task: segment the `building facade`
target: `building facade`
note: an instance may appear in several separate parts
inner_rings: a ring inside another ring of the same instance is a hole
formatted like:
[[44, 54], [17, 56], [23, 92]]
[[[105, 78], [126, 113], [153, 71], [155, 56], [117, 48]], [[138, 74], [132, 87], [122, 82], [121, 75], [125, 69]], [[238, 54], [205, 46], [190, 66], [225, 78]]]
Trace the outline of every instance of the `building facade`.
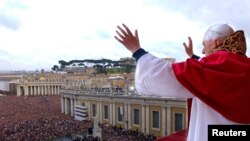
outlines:
[[[92, 72], [87, 75], [71, 76], [67, 76], [65, 83], [60, 92], [61, 96], [61, 112], [65, 114], [77, 117], [75, 114], [80, 115], [78, 111], [75, 113], [75, 104], [84, 107], [83, 119], [92, 120], [97, 119], [102, 124], [111, 125], [123, 128], [127, 130], [132, 130], [144, 133], [145, 134], [153, 134], [158, 137], [162, 137], [183, 129], [187, 127], [187, 119], [186, 100], [173, 98], [159, 97], [153, 95], [149, 96], [143, 96], [137, 93], [134, 87], [135, 83], [134, 72], [130, 73], [119, 73], [97, 74]], [[164, 58], [168, 61], [174, 62], [176, 59], [168, 58]]]
[[72, 90], [62, 89], [61, 92], [61, 112], [69, 115], [74, 116], [74, 105], [81, 105], [87, 107], [87, 119], [93, 121], [94, 118], [99, 118], [99, 122], [103, 124], [112, 125], [123, 128], [137, 131], [141, 132], [145, 134], [153, 134], [159, 137], [165, 136], [175, 132], [183, 129], [187, 127], [187, 119], [186, 104], [186, 100], [180, 100], [173, 98], [167, 98], [151, 96], [131, 95], [120, 95], [115, 92], [113, 93], [106, 94], [99, 91], [96, 91], [92, 93], [82, 90]]
[[[137, 93], [134, 87], [135, 83], [134, 76], [135, 76], [134, 72], [128, 73], [118, 73], [115, 71], [119, 71], [119, 66], [118, 69], [105, 74], [97, 72], [95, 68], [86, 68], [76, 71], [67, 68], [70, 73], [66, 73], [62, 74], [58, 73], [44, 73], [28, 75], [23, 75], [15, 84], [17, 96], [55, 95], [61, 95], [61, 111], [62, 113], [76, 117], [75, 112], [77, 105], [87, 107], [83, 109], [85, 118], [78, 117], [78, 119], [85, 119], [93, 121], [95, 118], [102, 124], [111, 125], [123, 128], [127, 130], [132, 130], [144, 133], [145, 134], [153, 134], [158, 137], [162, 137], [183, 129], [187, 127], [187, 119], [186, 100], [180, 99], [153, 96], [143, 96]], [[169, 61], [174, 61], [174, 59], [165, 59]], [[77, 111], [81, 113], [81, 110]]]
[[43, 95], [59, 95], [60, 93], [60, 88], [62, 87], [63, 83], [62, 75], [56, 74], [51, 74], [47, 73], [49, 74], [30, 75], [25, 76], [18, 80], [15, 85], [16, 85], [16, 90], [17, 96], [26, 96]]

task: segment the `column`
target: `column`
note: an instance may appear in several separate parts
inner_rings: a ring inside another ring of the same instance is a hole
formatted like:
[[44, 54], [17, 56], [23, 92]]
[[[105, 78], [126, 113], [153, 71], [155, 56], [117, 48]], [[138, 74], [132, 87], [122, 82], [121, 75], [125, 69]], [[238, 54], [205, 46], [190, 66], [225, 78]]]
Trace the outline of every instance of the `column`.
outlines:
[[28, 86], [29, 88], [29, 95], [32, 95], [32, 86]]
[[50, 84], [49, 89], [49, 94], [52, 95], [52, 86]]
[[166, 128], [167, 132], [167, 135], [170, 135], [171, 133], [171, 107], [167, 107], [167, 130]]
[[48, 95], [48, 92], [47, 87], [49, 86], [45, 85], [44, 88], [44, 94], [47, 95]]
[[52, 85], [52, 95], [55, 95], [55, 87], [56, 86]]
[[33, 95], [35, 95], [35, 86], [33, 84], [32, 88], [33, 86]]
[[124, 121], [125, 125], [124, 128], [127, 129], [128, 127], [128, 115], [129, 117], [128, 112], [128, 103], [124, 103], [124, 114], [123, 112], [124, 116]]
[[47, 85], [43, 86], [44, 90], [44, 95], [47, 95], [46, 90], [46, 86]]
[[35, 87], [37, 87], [37, 91], [36, 95], [39, 95], [40, 91], [39, 85], [37, 86]]
[[32, 84], [31, 89], [31, 95], [34, 95], [34, 86]]
[[48, 94], [51, 95], [52, 95], [52, 92], [51, 87], [53, 86], [49, 85], [48, 86]]
[[115, 118], [116, 120], [116, 115], [115, 102], [113, 102], [113, 104], [112, 108], [113, 106], [112, 111], [113, 115], [112, 113], [113, 117], [112, 118], [113, 120], [113, 122], [112, 122], [114, 126], [116, 123]]
[[72, 102], [74, 102], [73, 98], [70, 98], [71, 108], [71, 116], [74, 116], [74, 103]]
[[61, 96], [61, 112], [64, 113], [65, 113], [65, 109], [64, 104], [65, 106], [64, 101], [65, 103], [64, 99], [64, 98], [65, 97]]
[[149, 109], [149, 105], [145, 105], [146, 107], [146, 117], [145, 115], [146, 119], [146, 134], [149, 134], [149, 130], [150, 128], [149, 126], [150, 120], [149, 121], [150, 117], [149, 111], [150, 113]]
[[45, 85], [45, 95], [48, 95], [48, 87], [49, 86]]
[[127, 118], [128, 122], [128, 129], [131, 129], [131, 114], [132, 116], [131, 111], [131, 103], [128, 103], [128, 120]]
[[60, 85], [58, 85], [57, 89], [57, 93], [59, 96], [60, 92]]
[[30, 86], [27, 86], [27, 90], [28, 90], [27, 94], [30, 95]]
[[43, 86], [40, 86], [40, 95], [43, 95]]
[[57, 93], [59, 96], [60, 92], [60, 85], [57, 85]]
[[103, 114], [102, 116], [103, 111], [102, 102], [100, 101], [98, 101], [99, 105], [99, 120], [101, 124], [102, 122], [103, 118]]
[[51, 95], [55, 94], [53, 92], [53, 85], [50, 85], [50, 95]]
[[51, 93], [50, 86], [51, 88], [50, 84], [47, 86], [47, 95], [51, 95]]
[[46, 85], [43, 86], [44, 91], [44, 95], [47, 95], [46, 90]]
[[28, 87], [30, 87], [30, 94], [28, 95], [33, 95], [33, 86], [32, 85]]
[[52, 89], [53, 89], [52, 85], [49, 85], [49, 95], [53, 95]]
[[145, 107], [144, 103], [141, 107], [141, 119], [142, 119], [140, 123], [141, 123], [141, 129], [142, 133], [145, 133]]
[[41, 95], [44, 95], [44, 86], [41, 86]]
[[55, 84], [55, 91], [54, 95], [58, 94], [57, 93], [57, 86]]
[[54, 91], [53, 95], [56, 95], [56, 85], [52, 86], [54, 87]]
[[68, 112], [68, 98], [65, 98], [65, 103], [64, 101], [65, 105], [65, 113], [67, 116]]
[[50, 85], [47, 85], [47, 93], [45, 94], [50, 95], [51, 95], [50, 92]]
[[24, 95], [27, 96], [28, 96], [28, 86], [24, 86]]
[[34, 95], [37, 95], [37, 86], [34, 86]]
[[54, 86], [50, 85], [50, 95], [54, 94], [53, 93], [53, 87]]
[[17, 89], [17, 96], [20, 96], [20, 86], [18, 84]]
[[163, 105], [162, 110], [162, 136], [165, 136], [166, 128], [166, 109]]
[[109, 107], [109, 120], [110, 124], [112, 124], [113, 118], [112, 119], [113, 115], [112, 106], [113, 108], [112, 104], [113, 106], [112, 102], [110, 102]]
[[97, 99], [96, 104], [96, 117], [100, 118], [99, 117], [100, 115], [99, 111], [100, 113], [99, 101]]
[[77, 96], [75, 96], [74, 99], [74, 105], [80, 105], [78, 99], [77, 101]]
[[40, 95], [40, 86], [36, 86], [38, 87], [38, 91], [37, 95]]
[[90, 106], [91, 108], [91, 103], [88, 99], [86, 103], [87, 103], [88, 116], [88, 120], [92, 119], [90, 118], [91, 116], [91, 111], [89, 110], [91, 110]]
[[34, 95], [33, 92], [34, 88], [33, 90], [33, 86], [29, 86], [31, 87], [31, 91], [30, 95]]
[[40, 85], [39, 87], [40, 91], [39, 95], [42, 95], [42, 86]]

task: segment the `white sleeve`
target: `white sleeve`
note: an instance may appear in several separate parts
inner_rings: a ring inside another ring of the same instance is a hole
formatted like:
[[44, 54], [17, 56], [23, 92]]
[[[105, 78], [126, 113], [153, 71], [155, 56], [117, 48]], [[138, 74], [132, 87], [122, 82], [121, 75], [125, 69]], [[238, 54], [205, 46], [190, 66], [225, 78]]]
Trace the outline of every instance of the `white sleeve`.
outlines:
[[154, 56], [149, 53], [146, 54], [142, 56], [141, 56], [137, 63], [135, 77], [135, 82], [137, 92], [143, 95], [153, 95], [166, 97], [185, 98], [190, 98], [194, 96], [185, 88], [180, 84], [176, 78], [172, 68], [172, 62], [164, 60], [165, 59], [158, 58]]

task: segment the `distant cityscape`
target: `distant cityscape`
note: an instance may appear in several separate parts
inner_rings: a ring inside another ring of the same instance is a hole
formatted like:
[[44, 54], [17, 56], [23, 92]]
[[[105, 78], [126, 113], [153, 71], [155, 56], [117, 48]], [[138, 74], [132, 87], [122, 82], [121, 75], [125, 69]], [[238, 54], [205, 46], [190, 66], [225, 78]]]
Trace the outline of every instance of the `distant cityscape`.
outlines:
[[[114, 61], [105, 59], [97, 60], [73, 60], [68, 62], [60, 60], [58, 65], [52, 66], [51, 71], [40, 70], [32, 71], [0, 71], [0, 90], [1, 95], [14, 95], [18, 97], [43, 96], [53, 96], [57, 95], [61, 97], [61, 113], [73, 117], [77, 120], [90, 121], [97, 121], [103, 125], [110, 125], [123, 130], [139, 133], [159, 138], [183, 129], [187, 127], [187, 119], [186, 100], [167, 97], [160, 97], [152, 94], [145, 96], [137, 92], [135, 86], [135, 60], [132, 58], [122, 58], [118, 61]], [[93, 132], [95, 135], [101, 138], [101, 134], [98, 126], [98, 131]], [[175, 59], [169, 58], [165, 58], [166, 61], [175, 61]], [[82, 106], [82, 111], [78, 109]]]

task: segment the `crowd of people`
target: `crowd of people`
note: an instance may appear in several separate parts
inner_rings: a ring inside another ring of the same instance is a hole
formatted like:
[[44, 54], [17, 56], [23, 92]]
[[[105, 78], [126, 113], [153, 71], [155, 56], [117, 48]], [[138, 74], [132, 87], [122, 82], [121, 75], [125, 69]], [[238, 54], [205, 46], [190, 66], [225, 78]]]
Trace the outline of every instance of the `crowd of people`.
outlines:
[[[150, 134], [146, 135], [141, 132], [137, 130], [126, 130], [123, 128], [111, 125], [100, 124], [101, 129], [104, 131], [105, 131], [102, 138], [106, 141], [112, 140], [113, 141], [152, 141], [156, 140], [157, 137], [154, 135]], [[113, 133], [113, 137], [112, 135]]]
[[[60, 100], [60, 96], [22, 96], [18, 97], [14, 95], [8, 95], [6, 96], [1, 96], [0, 99], [0, 141], [40, 141], [55, 141], [68, 138], [68, 140], [73, 140], [90, 141], [99, 140], [101, 139], [89, 135], [89, 129], [93, 128], [93, 123], [90, 121], [81, 121], [75, 120], [72, 116], [63, 114], [61, 113]], [[134, 140], [143, 141], [152, 141], [156, 139], [156, 137], [152, 135], [145, 135], [137, 131], [124, 130], [115, 126], [110, 125], [100, 124], [102, 131], [102, 141], [136, 141]], [[82, 138], [72, 138], [72, 136], [77, 134], [82, 135]]]
[[67, 136], [65, 135], [78, 132], [82, 132], [86, 131], [91, 124], [87, 122], [83, 124], [82, 122], [73, 119], [72, 117], [62, 114], [60, 108], [60, 96], [51, 96], [47, 97], [41, 96], [37, 96], [19, 97], [11, 95], [6, 96], [0, 96], [0, 128], [2, 129], [0, 132], [0, 139], [5, 141], [10, 140], [20, 141], [31, 140], [50, 140], [55, 137], [60, 136]]

